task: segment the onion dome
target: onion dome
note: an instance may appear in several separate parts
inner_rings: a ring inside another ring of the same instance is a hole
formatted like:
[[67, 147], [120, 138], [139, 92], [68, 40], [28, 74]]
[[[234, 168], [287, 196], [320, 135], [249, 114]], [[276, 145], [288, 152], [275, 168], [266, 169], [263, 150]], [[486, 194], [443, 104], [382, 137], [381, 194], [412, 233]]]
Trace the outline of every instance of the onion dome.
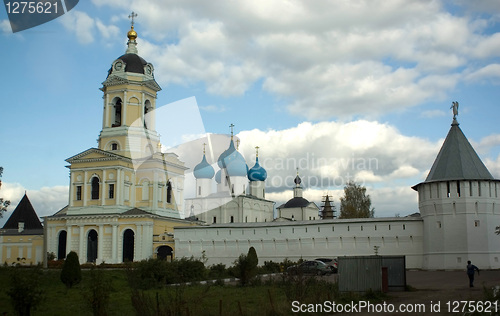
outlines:
[[296, 179], [295, 177], [294, 182], [297, 186], [300, 186], [301, 182], [301, 179], [297, 173]]
[[221, 182], [221, 172], [222, 174], [221, 170], [218, 170], [215, 176], [215, 180], [217, 184], [220, 184]]
[[202, 161], [199, 164], [195, 166], [193, 173], [196, 179], [210, 179], [214, 177], [215, 172], [212, 166], [207, 162], [205, 154], [204, 153]]
[[220, 155], [218, 160], [218, 164], [220, 168], [225, 168], [228, 176], [247, 176], [248, 171], [248, 167], [246, 164], [245, 160], [241, 154], [235, 148], [233, 140], [231, 139], [229, 148]]
[[256, 157], [256, 162], [254, 166], [248, 171], [248, 179], [251, 181], [265, 181], [267, 177], [267, 171], [259, 164], [258, 157]]

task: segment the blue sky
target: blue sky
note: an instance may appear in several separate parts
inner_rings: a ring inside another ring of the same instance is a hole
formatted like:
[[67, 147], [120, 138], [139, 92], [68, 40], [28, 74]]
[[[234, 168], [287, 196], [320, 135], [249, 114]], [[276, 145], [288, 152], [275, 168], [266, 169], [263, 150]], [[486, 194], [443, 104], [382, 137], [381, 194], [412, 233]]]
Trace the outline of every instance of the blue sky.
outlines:
[[[0, 9], [0, 30], [2, 70], [0, 74], [2, 96], [0, 138], [4, 171], [0, 196], [13, 200], [11, 212], [26, 190], [40, 216], [51, 214], [67, 204], [68, 169], [65, 159], [96, 145], [102, 122], [102, 93], [99, 89], [112, 62], [125, 52], [130, 11], [135, 11], [139, 54], [155, 66], [155, 78], [163, 89], [158, 96], [157, 107], [195, 96], [206, 133], [228, 133], [230, 123], [236, 124], [235, 131], [242, 140], [241, 148], [251, 168], [255, 146], [260, 146], [260, 157], [268, 159], [268, 197], [279, 203], [291, 198], [291, 191], [282, 179], [296, 172], [293, 166], [280, 168], [279, 162], [285, 159], [308, 161], [301, 172], [306, 179], [345, 179], [352, 175], [367, 187], [377, 216], [405, 215], [418, 210], [416, 193], [409, 188], [424, 179], [450, 127], [452, 101], [458, 101], [460, 126], [494, 176], [500, 178], [500, 135], [497, 122], [500, 113], [500, 4], [496, 1], [475, 1], [472, 8], [467, 1], [244, 1], [204, 1], [84, 0], [62, 17], [34, 28], [12, 34], [5, 9]], [[343, 185], [314, 186], [305, 181], [305, 197], [319, 204], [324, 193], [332, 194], [337, 205]], [[354, 167], [345, 162], [366, 162], [376, 158], [377, 165]], [[183, 117], [186, 128], [178, 133], [190, 134], [190, 117]], [[319, 167], [318, 161], [327, 161]]]

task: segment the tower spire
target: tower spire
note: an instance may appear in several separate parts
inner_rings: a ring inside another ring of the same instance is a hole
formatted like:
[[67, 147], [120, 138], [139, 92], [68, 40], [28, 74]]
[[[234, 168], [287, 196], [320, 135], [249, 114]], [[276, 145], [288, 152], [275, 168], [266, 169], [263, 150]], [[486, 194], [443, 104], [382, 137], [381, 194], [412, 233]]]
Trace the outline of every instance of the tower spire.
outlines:
[[138, 53], [137, 46], [137, 41], [136, 43], [137, 34], [135, 30], [134, 29], [134, 18], [138, 16], [137, 15], [134, 11], [128, 16], [131, 20], [131, 28], [129, 32], [127, 34], [128, 39], [127, 46], [126, 54], [136, 54]]
[[260, 147], [258, 146], [255, 147], [256, 151], [256, 158], [258, 158], [258, 151]]
[[206, 143], [203, 143], [203, 153], [205, 156], [206, 150]]

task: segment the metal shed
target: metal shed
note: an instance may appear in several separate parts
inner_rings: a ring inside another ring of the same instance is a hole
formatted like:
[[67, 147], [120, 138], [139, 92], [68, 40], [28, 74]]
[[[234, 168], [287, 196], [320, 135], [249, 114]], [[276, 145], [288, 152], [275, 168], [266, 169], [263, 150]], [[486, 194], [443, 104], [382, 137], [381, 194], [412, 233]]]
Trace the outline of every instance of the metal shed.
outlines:
[[[369, 290], [378, 291], [382, 291], [385, 287], [389, 290], [393, 291], [404, 290], [406, 286], [406, 281], [405, 256], [354, 256], [352, 257], [338, 257], [338, 283], [340, 292], [365, 292]], [[383, 270], [388, 272], [383, 274]]]

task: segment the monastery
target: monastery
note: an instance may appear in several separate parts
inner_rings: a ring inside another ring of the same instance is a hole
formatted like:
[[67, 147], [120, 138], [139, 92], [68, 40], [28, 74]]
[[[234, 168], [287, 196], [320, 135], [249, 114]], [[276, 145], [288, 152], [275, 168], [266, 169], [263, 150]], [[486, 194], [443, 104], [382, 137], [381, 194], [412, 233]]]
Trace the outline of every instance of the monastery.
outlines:
[[7, 263], [35, 264], [44, 261], [48, 252], [63, 260], [71, 250], [78, 254], [80, 262], [117, 263], [155, 258], [171, 259], [184, 257], [207, 258], [209, 264], [223, 263], [230, 266], [241, 253], [246, 253], [251, 246], [255, 247], [260, 262], [331, 257], [369, 255], [405, 255], [407, 268], [438, 269], [463, 269], [469, 259], [482, 268], [500, 268], [500, 244], [494, 228], [500, 225], [499, 180], [493, 178], [459, 127], [455, 111], [450, 130], [425, 181], [412, 187], [418, 195], [420, 213], [405, 217], [352, 219], [337, 219], [331, 214], [320, 219], [317, 205], [304, 197], [300, 175], [295, 178], [292, 199], [276, 208], [278, 218], [274, 218], [275, 202], [266, 199], [266, 171], [260, 164], [257, 150], [254, 166], [250, 169], [234, 142], [232, 132], [227, 148], [214, 163], [218, 171], [207, 161], [205, 150], [193, 172], [196, 180], [195, 197], [184, 199], [185, 164], [177, 154], [162, 152], [155, 115], [157, 93], [161, 90], [154, 76], [154, 67], [138, 55], [136, 35], [132, 21], [125, 54], [114, 60], [102, 85], [103, 99], [102, 125], [97, 148], [89, 148], [67, 159], [70, 176], [68, 205], [53, 215], [43, 217], [43, 227], [26, 195], [0, 231], [0, 259]]

